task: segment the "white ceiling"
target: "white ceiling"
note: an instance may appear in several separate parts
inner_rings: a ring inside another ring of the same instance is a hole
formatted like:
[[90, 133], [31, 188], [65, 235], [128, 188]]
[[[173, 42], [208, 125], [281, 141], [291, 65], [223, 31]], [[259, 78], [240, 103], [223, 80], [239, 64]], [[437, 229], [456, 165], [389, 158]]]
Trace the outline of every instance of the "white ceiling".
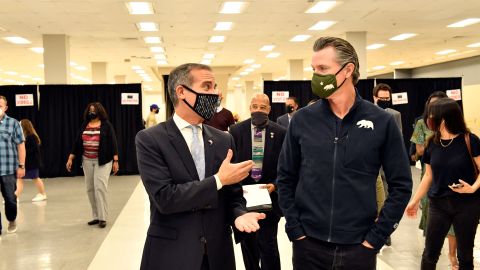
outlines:
[[[311, 47], [316, 38], [323, 35], [344, 37], [347, 31], [367, 31], [367, 44], [384, 43], [385, 47], [367, 52], [368, 76], [390, 72], [395, 68], [388, 63], [401, 60], [406, 62], [399, 68], [411, 68], [480, 55], [480, 49], [466, 48], [468, 44], [480, 42], [480, 23], [463, 28], [447, 28], [446, 25], [468, 18], [480, 18], [480, 0], [344, 0], [327, 14], [305, 14], [314, 1], [300, 0], [250, 0], [242, 14], [218, 14], [223, 1], [213, 0], [197, 0], [153, 1], [156, 15], [129, 15], [124, 1], [112, 0], [0, 0], [0, 37], [21, 36], [33, 42], [29, 45], [15, 45], [0, 39], [0, 84], [5, 84], [5, 79], [34, 83], [30, 79], [19, 76], [24, 75], [43, 78], [43, 69], [37, 66], [43, 63], [43, 56], [27, 49], [42, 46], [42, 34], [65, 34], [70, 36], [70, 59], [89, 68], [85, 71], [70, 70], [71, 72], [91, 79], [91, 62], [108, 62], [108, 81], [113, 81], [114, 75], [127, 75], [127, 82], [140, 82], [141, 78], [132, 71], [131, 66], [140, 65], [153, 77], [152, 69], [156, 64], [148, 44], [144, 44], [143, 37], [154, 35], [162, 37], [168, 60], [168, 68], [187, 62], [199, 62], [204, 53], [215, 53], [211, 66], [223, 66], [240, 67], [232, 76], [236, 76], [248, 66], [242, 62], [249, 57], [263, 66], [238, 81], [252, 80], [260, 84], [262, 73], [272, 73], [274, 79], [286, 75], [288, 59], [303, 59], [305, 68], [310, 65]], [[134, 24], [139, 22], [155, 22], [159, 24], [160, 32], [139, 32]], [[307, 29], [320, 20], [332, 20], [338, 22], [326, 31], [312, 31]], [[280, 57], [273, 59], [266, 58], [266, 52], [259, 52], [260, 47], [267, 44], [275, 44], [274, 52], [281, 53]], [[234, 23], [232, 31], [214, 31], [215, 23], [221, 21], [230, 21]], [[404, 41], [389, 41], [392, 36], [407, 32], [419, 35]], [[307, 42], [290, 42], [291, 37], [300, 34], [313, 35]], [[225, 43], [207, 43], [211, 35], [226, 35]], [[456, 54], [440, 56], [434, 53], [446, 49], [456, 49]], [[376, 66], [386, 66], [384, 70], [376, 71], [371, 69]], [[19, 75], [7, 75], [4, 71], [16, 71]], [[311, 77], [311, 71], [305, 71], [305, 78]], [[154, 86], [159, 85], [158, 79], [154, 78]], [[73, 79], [72, 83], [82, 83]], [[129, 64], [123, 61], [130, 58]]]

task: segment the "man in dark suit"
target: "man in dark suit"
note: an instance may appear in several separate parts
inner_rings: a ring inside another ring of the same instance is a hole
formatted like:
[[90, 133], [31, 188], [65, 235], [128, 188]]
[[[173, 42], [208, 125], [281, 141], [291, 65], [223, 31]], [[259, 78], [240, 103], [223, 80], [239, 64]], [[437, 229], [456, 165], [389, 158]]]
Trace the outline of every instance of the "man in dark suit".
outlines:
[[198, 64], [184, 64], [173, 70], [169, 75], [168, 88], [170, 98], [175, 108], [175, 112], [172, 118], [151, 128], [140, 131], [136, 138], [138, 166], [143, 183], [149, 196], [151, 217], [142, 259], [141, 269], [184, 270], [235, 270], [235, 264], [230, 224], [240, 231], [253, 232], [259, 229], [258, 220], [266, 217], [264, 214], [246, 212], [246, 205], [239, 182], [247, 176], [253, 165], [251, 160], [234, 164], [229, 162], [233, 155], [234, 144], [233, 139], [229, 134], [201, 124], [205, 119], [209, 119], [215, 111], [218, 95], [216, 88], [215, 79], [210, 67]]
[[278, 117], [276, 122], [282, 126], [286, 129], [287, 129], [290, 122], [290, 120], [293, 115], [298, 109], [298, 102], [296, 98], [297, 97], [291, 96], [289, 97], [288, 97], [285, 103], [286, 112], [285, 114]]
[[[286, 129], [272, 121], [268, 120], [268, 115], [270, 112], [270, 104], [268, 96], [264, 94], [255, 94], [252, 99], [250, 106], [251, 118], [230, 127], [230, 132], [234, 139], [236, 146], [236, 161], [244, 161], [253, 159], [254, 165], [251, 174], [242, 181], [242, 185], [257, 184], [265, 184], [264, 188], [267, 188], [270, 194], [272, 202], [273, 210], [266, 212], [266, 219], [260, 221], [260, 229], [256, 233], [245, 236], [241, 244], [244, 262], [246, 270], [280, 270], [280, 260], [277, 242], [278, 223], [281, 216], [281, 212], [278, 205], [278, 196], [276, 190], [277, 168], [277, 164], [283, 141], [286, 133]], [[261, 261], [261, 269], [258, 263]]]

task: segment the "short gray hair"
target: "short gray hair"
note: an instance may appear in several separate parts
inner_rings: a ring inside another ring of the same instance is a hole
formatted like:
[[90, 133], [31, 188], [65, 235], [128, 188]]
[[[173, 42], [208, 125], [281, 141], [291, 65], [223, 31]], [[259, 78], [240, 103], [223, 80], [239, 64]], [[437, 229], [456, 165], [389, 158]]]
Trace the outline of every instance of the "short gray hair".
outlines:
[[176, 88], [180, 85], [185, 85], [189, 87], [192, 85], [193, 79], [192, 75], [189, 73], [193, 70], [198, 70], [196, 69], [212, 71], [210, 67], [206, 65], [194, 63], [187, 63], [177, 67], [169, 74], [168, 83], [168, 91], [170, 99], [173, 104], [175, 108], [178, 103], [178, 97], [176, 93]]
[[319, 51], [328, 47], [333, 47], [336, 52], [337, 63], [342, 66], [348, 63], [354, 63], [355, 68], [352, 74], [352, 81], [354, 85], [358, 82], [360, 76], [359, 69], [359, 62], [357, 54], [355, 50], [351, 44], [347, 41], [343, 39], [335, 37], [322, 37], [317, 39], [313, 47], [313, 51], [315, 52]]

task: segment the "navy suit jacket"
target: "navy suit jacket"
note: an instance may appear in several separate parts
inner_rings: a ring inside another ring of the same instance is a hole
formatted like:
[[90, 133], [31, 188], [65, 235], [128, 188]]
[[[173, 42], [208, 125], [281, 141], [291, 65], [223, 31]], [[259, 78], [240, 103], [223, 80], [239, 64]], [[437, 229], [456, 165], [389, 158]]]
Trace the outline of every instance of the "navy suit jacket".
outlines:
[[[261, 183], [259, 184], [276, 183], [277, 175], [277, 167], [278, 159], [286, 133], [286, 129], [270, 120], [266, 128], [265, 139], [264, 156], [262, 166], [262, 176], [259, 182], [255, 182], [250, 175], [241, 182], [245, 185]], [[231, 126], [229, 131], [232, 135], [234, 139], [236, 147], [236, 153], [235, 162], [239, 162], [252, 159], [252, 136], [251, 119], [247, 119], [237, 124]], [[282, 215], [278, 204], [278, 195], [276, 191], [270, 194], [272, 202], [273, 209], [277, 214]]]
[[235, 265], [231, 227], [236, 217], [246, 213], [246, 204], [240, 184], [225, 186], [217, 191], [214, 175], [218, 170], [226, 156], [228, 149], [235, 149], [233, 138], [229, 134], [203, 124], [203, 138], [205, 153], [205, 178], [200, 182], [190, 151], [180, 131], [171, 118], [165, 122], [139, 132], [136, 137], [136, 145], [138, 165], [142, 181], [149, 196], [151, 217], [142, 259], [141, 269], [184, 270], [199, 270], [201, 265], [204, 254], [208, 253], [210, 270], [235, 270]]
[[284, 127], [286, 129], [288, 129], [289, 124], [288, 113], [284, 114], [278, 117], [276, 122], [280, 125]]

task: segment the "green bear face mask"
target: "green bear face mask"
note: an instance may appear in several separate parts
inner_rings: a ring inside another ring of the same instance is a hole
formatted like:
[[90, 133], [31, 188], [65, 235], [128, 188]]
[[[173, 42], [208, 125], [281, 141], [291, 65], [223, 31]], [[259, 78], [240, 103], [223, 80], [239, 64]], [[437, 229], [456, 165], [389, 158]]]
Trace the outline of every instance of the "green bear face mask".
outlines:
[[314, 73], [312, 78], [311, 83], [312, 92], [319, 97], [324, 99], [328, 97], [338, 90], [337, 89], [341, 87], [346, 80], [346, 78], [337, 88], [337, 84], [336, 75], [349, 63], [345, 63], [338, 72], [334, 74], [330, 74], [322, 75]]

